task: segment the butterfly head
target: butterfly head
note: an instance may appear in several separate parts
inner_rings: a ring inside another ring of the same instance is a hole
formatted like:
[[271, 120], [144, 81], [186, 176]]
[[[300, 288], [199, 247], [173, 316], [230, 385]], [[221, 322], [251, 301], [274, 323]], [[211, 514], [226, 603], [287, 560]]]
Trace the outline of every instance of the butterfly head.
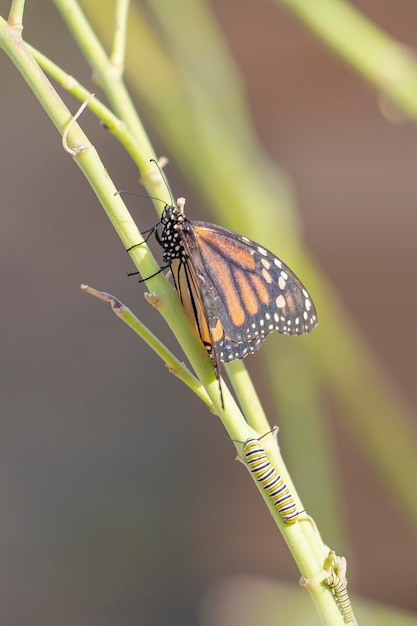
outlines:
[[184, 212], [185, 198], [179, 198], [176, 205], [170, 205], [166, 204], [162, 213], [161, 218], [161, 224], [164, 226], [172, 222], [176, 225], [177, 224], [181, 224], [185, 219]]

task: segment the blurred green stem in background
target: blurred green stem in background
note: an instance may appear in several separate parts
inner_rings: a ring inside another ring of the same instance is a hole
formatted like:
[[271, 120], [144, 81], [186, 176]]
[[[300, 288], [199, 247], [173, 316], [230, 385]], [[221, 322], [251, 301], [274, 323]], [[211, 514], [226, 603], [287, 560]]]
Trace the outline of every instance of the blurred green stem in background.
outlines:
[[273, 0], [276, 4], [286, 7], [335, 53], [346, 61], [348, 65], [374, 86], [385, 96], [415, 121], [417, 121], [417, 67], [415, 55], [401, 43], [393, 39], [364, 16], [350, 3], [343, 0], [315, 0], [309, 3], [302, 0]]
[[[326, 411], [317, 388], [329, 388], [353, 440], [375, 464], [417, 530], [417, 492], [410, 490], [409, 477], [417, 475], [417, 434], [410, 411], [394, 384], [376, 363], [363, 340], [346, 317], [332, 289], [319, 269], [300, 243], [290, 184], [279, 169], [265, 154], [252, 126], [240, 78], [208, 5], [201, 0], [178, 0], [175, 4], [165, 0], [148, 0], [147, 5], [157, 25], [157, 31], [137, 5], [132, 6], [129, 21], [130, 32], [127, 49], [127, 76], [139, 98], [143, 109], [189, 183], [197, 189], [220, 223], [233, 227], [277, 252], [300, 275], [314, 297], [319, 316], [319, 327], [310, 336], [296, 339], [303, 364], [303, 377], [317, 381], [317, 387], [300, 390], [294, 378], [294, 370], [281, 365], [279, 381], [271, 368], [270, 378], [274, 380], [277, 395], [284, 388], [288, 407], [290, 394], [304, 394], [305, 406], [310, 406], [312, 415], [325, 417]], [[375, 63], [374, 72], [380, 75], [379, 85], [385, 84], [385, 93], [398, 103], [400, 99], [394, 97], [399, 84], [409, 93], [407, 110], [417, 111], [417, 88], [410, 94], [408, 76], [417, 75], [417, 66], [405, 50], [361, 16], [361, 23], [368, 23], [370, 33], [379, 33], [379, 39], [388, 42], [410, 72], [387, 84], [385, 67]], [[319, 520], [331, 537], [339, 536], [342, 516], [338, 511], [339, 489], [327, 482], [327, 493], [321, 491], [323, 499], [330, 503], [333, 515]], [[310, 483], [312, 476], [337, 475], [332, 460], [334, 455], [315, 454], [312, 449], [310, 456], [301, 462]], [[306, 443], [301, 445], [306, 450], [315, 423], [319, 440], [325, 426], [317, 417], [305, 432], [298, 430], [298, 441], [285, 441], [292, 465], [299, 462], [297, 451], [303, 436]], [[100, 12], [93, 11], [90, 3], [86, 1], [81, 3], [89, 14], [92, 24], [109, 41], [110, 3], [106, 2]], [[317, 3], [293, 2], [300, 13], [314, 14], [316, 22], [324, 21], [329, 13], [324, 7], [350, 7], [346, 3], [321, 0], [322, 16]], [[351, 36], [351, 46], [356, 48], [356, 55], [349, 60], [362, 59], [361, 68], [369, 57], [368, 43]], [[269, 361], [280, 359], [279, 339], [267, 341], [260, 354], [267, 352]], [[345, 22], [340, 18], [337, 23], [332, 23], [333, 39], [345, 37]], [[279, 412], [277, 410], [283, 438], [290, 414]]]

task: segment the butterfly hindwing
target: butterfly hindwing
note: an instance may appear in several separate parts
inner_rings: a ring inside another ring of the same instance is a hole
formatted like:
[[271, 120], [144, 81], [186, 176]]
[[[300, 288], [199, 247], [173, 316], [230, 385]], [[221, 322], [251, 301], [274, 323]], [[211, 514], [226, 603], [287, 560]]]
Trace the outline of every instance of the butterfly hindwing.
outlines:
[[211, 343], [220, 361], [240, 359], [259, 348], [266, 335], [274, 330], [286, 334], [302, 334], [310, 332], [318, 322], [311, 298], [299, 280], [288, 267], [273, 254], [247, 238], [225, 228], [205, 222], [186, 222], [182, 225], [181, 237], [188, 260], [193, 269], [195, 286], [211, 338]]

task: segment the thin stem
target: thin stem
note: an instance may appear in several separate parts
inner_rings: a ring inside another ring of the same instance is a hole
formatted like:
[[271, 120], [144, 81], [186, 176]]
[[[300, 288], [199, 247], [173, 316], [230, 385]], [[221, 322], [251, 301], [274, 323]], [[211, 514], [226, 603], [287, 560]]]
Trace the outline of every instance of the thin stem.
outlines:
[[111, 63], [117, 73], [119, 78], [123, 75], [125, 59], [126, 38], [128, 13], [130, 2], [130, 0], [117, 0], [115, 9], [114, 32], [112, 51], [110, 57]]
[[86, 285], [81, 285], [81, 289], [87, 293], [110, 304], [113, 312], [137, 334], [143, 341], [149, 345], [152, 349], [166, 364], [170, 372], [178, 378], [185, 384], [204, 402], [212, 409], [213, 407], [212, 403], [200, 381], [191, 373], [183, 363], [179, 361], [149, 329], [136, 317], [130, 309], [114, 296], [105, 292], [99, 291]]
[[23, 16], [25, 4], [25, 0], [13, 0], [12, 3], [9, 14], [8, 21], [9, 25], [15, 27], [23, 27]]
[[253, 383], [242, 360], [237, 360], [229, 363], [225, 364], [225, 368], [229, 376], [230, 381], [237, 396], [241, 407], [249, 425], [254, 429], [258, 435], [262, 435], [270, 430], [271, 428]]

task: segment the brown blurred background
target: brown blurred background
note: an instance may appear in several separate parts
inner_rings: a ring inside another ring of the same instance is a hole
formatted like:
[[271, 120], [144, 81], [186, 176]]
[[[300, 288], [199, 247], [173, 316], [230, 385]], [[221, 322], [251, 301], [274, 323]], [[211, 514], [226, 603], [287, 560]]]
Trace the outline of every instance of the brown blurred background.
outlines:
[[[158, 315], [143, 301], [143, 288], [124, 276], [131, 264], [90, 189], [70, 157], [62, 151], [59, 136], [5, 55], [0, 57], [2, 84], [0, 127], [0, 188], [2, 193], [1, 264], [1, 409], [0, 500], [3, 504], [0, 541], [0, 615], [3, 624], [103, 626], [112, 624], [187, 625], [199, 623], [200, 604], [211, 585], [228, 575], [246, 573], [295, 582], [299, 578], [293, 561], [241, 465], [233, 463], [234, 453], [219, 422], [168, 372], [158, 358], [113, 317], [109, 309], [79, 291], [82, 282], [118, 295], [179, 354], [179, 350]], [[306, 243], [334, 286], [367, 343], [413, 407], [417, 406], [415, 375], [416, 332], [416, 262], [417, 134], [413, 123], [391, 124], [381, 113], [377, 95], [287, 13], [273, 5], [250, 0], [211, 1], [244, 80], [255, 124], [267, 152], [285, 169], [296, 190]], [[415, 534], [395, 509], [387, 491], [335, 421], [350, 546], [351, 588], [364, 596], [417, 611], [414, 570], [417, 553]], [[51, 4], [45, 0], [27, 3], [25, 38], [89, 85], [89, 72]], [[365, 0], [353, 3], [393, 36], [413, 49], [417, 46], [417, 4], [401, 0], [395, 3]], [[137, 173], [127, 155], [88, 113], [82, 121], [118, 188], [137, 189]], [[190, 217], [211, 219], [171, 164], [166, 170], [176, 195], [185, 195]], [[147, 229], [156, 219], [147, 199], [127, 199], [132, 209], [140, 203], [140, 226]], [[261, 375], [256, 356], [246, 363], [260, 383]], [[10, 3], [0, 0], [1, 15], [6, 16]], [[165, 152], [159, 138], [153, 137], [160, 153]], [[78, 105], [67, 95], [69, 106], [75, 111]]]

